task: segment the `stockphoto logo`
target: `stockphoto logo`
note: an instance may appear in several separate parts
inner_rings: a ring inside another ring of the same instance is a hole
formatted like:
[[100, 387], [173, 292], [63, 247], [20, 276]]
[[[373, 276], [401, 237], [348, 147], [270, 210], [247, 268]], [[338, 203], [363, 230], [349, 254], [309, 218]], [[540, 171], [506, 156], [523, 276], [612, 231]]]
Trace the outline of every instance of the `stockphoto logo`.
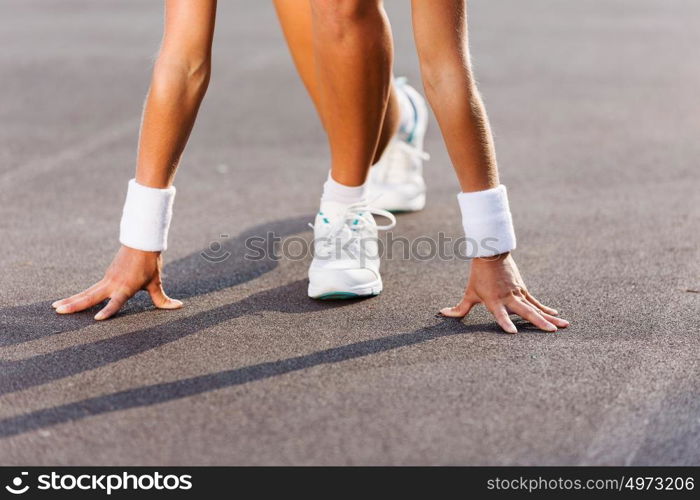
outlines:
[[13, 494], [18, 495], [26, 493], [29, 489], [29, 485], [24, 483], [28, 475], [28, 472], [22, 472], [19, 476], [14, 477], [9, 485], [5, 486], [5, 489], [9, 492]]
[[164, 475], [158, 472], [146, 474], [132, 474], [125, 472], [118, 474], [60, 474], [55, 472], [38, 475], [36, 479], [36, 485], [29, 485], [29, 472], [22, 472], [14, 478], [4, 488], [9, 492], [15, 495], [21, 495], [32, 489], [43, 491], [86, 491], [103, 492], [110, 496], [115, 491], [139, 491], [158, 490], [162, 491], [187, 490], [192, 489], [192, 475], [178, 475], [172, 474]]

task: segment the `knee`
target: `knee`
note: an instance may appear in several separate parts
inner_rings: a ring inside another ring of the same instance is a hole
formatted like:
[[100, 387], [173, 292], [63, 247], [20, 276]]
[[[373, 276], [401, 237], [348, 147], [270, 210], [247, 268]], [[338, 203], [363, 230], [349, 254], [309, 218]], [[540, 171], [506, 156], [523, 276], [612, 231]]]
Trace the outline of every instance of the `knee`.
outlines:
[[347, 32], [350, 29], [365, 25], [381, 18], [381, 7], [380, 0], [311, 0], [312, 9], [315, 20], [319, 23], [319, 26], [332, 36], [342, 38]]

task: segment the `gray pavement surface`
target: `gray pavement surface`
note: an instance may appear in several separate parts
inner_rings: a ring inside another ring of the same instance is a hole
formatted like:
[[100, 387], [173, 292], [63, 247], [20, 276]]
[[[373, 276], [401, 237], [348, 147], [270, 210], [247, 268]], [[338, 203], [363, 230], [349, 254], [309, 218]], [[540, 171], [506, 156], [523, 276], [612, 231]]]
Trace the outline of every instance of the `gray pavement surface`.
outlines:
[[[514, 255], [531, 290], [573, 322], [570, 330], [546, 335], [523, 326], [519, 336], [501, 334], [483, 308], [462, 322], [434, 317], [439, 308], [459, 300], [468, 267], [458, 260], [390, 259], [383, 263], [385, 292], [367, 301], [316, 303], [305, 297], [307, 259], [244, 260], [245, 238], [268, 233], [306, 240], [329, 160], [324, 136], [290, 61], [269, 2], [220, 1], [213, 80], [176, 184], [179, 191], [167, 260], [167, 289], [187, 305], [177, 312], [152, 311], [147, 298], [138, 296], [117, 319], [97, 324], [90, 314], [56, 317], [49, 304], [98, 280], [116, 250], [121, 203], [133, 169], [139, 117], [161, 31], [161, 1], [4, 0], [0, 12], [0, 464], [154, 464], [700, 464], [700, 367], [698, 362], [700, 127], [699, 3], [692, 0], [636, 1], [472, 0], [470, 10], [475, 66], [495, 130], [503, 182], [509, 187], [520, 247]], [[427, 141], [429, 202], [424, 212], [401, 216], [393, 237], [459, 235], [457, 184], [434, 123]], [[419, 81], [406, 1], [387, 0], [397, 43], [397, 73]], [[200, 253], [219, 239], [230, 257], [220, 264], [207, 262]]]

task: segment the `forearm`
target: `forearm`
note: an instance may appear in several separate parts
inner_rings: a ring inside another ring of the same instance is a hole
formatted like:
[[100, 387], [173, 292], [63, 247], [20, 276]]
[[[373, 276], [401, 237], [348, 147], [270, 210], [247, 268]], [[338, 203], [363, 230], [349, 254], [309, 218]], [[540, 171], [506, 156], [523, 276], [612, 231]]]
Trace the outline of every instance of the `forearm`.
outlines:
[[171, 185], [179, 162], [194, 124], [198, 110], [207, 88], [210, 77], [212, 44], [216, 14], [216, 0], [165, 0], [165, 30], [158, 58], [154, 67], [151, 83], [144, 109], [138, 152], [136, 179], [139, 184], [156, 188], [164, 188]]
[[165, 188], [172, 184], [176, 170], [192, 129], [209, 81], [210, 67], [209, 61], [199, 61], [193, 65], [185, 60], [162, 55], [156, 63], [148, 96], [146, 100], [141, 129], [136, 175], [137, 182], [143, 185], [158, 188]]
[[474, 84], [460, 75], [448, 75], [436, 82], [426, 77], [426, 93], [436, 115], [449, 154], [463, 192], [480, 191], [496, 187], [500, 185], [495, 151], [488, 119], [480, 96]]
[[488, 118], [474, 80], [470, 63], [467, 33], [465, 2], [461, 0], [414, 0], [413, 5], [414, 28], [426, 93], [437, 119], [463, 192], [479, 191], [497, 187], [499, 182], [495, 151]]

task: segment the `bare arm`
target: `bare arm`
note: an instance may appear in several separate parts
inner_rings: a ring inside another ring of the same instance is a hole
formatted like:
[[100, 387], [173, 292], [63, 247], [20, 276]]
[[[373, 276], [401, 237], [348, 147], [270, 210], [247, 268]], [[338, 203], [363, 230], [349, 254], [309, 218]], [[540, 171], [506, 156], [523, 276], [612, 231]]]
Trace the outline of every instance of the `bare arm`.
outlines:
[[420, 59], [422, 75], [427, 96], [434, 111], [461, 186], [464, 192], [484, 190], [499, 186], [499, 179], [494, 145], [487, 115], [473, 76], [468, 44], [466, 5], [465, 0], [413, 0], [413, 20], [415, 37]]
[[165, 11], [165, 31], [159, 55], [154, 68], [150, 89], [146, 101], [141, 129], [136, 177], [139, 183], [150, 187], [163, 188], [171, 185], [179, 162], [194, 124], [198, 110], [208, 86], [211, 70], [211, 51], [216, 11], [216, 0], [167, 0]]
[[[413, 0], [413, 24], [427, 97], [436, 115], [462, 190], [467, 193], [491, 189], [500, 185], [494, 145], [488, 119], [472, 73], [468, 42], [466, 0]], [[473, 258], [471, 273], [463, 299], [457, 306], [443, 309], [441, 313], [446, 316], [465, 317], [475, 304], [483, 303], [494, 316], [501, 327], [510, 334], [517, 330], [508, 314], [517, 314], [543, 330], [551, 331], [568, 326], [568, 322], [556, 316], [557, 312], [537, 301], [526, 288], [510, 252], [491, 258]]]
[[[165, 10], [165, 30], [160, 52], [155, 66], [142, 120], [136, 175], [136, 180], [141, 185], [156, 188], [165, 188], [171, 185], [183, 151], [186, 145], [209, 81], [211, 62], [211, 48], [215, 22], [216, 0], [167, 0]], [[106, 319], [117, 313], [134, 294], [143, 289], [148, 291], [156, 308], [175, 309], [182, 306], [181, 302], [170, 298], [163, 292], [161, 277], [162, 257], [160, 252], [147, 252], [122, 246], [106, 272], [104, 278], [88, 289], [71, 297], [54, 302], [53, 306], [59, 314], [69, 314], [82, 311], [109, 299], [108, 303], [94, 318], [100, 320]]]

